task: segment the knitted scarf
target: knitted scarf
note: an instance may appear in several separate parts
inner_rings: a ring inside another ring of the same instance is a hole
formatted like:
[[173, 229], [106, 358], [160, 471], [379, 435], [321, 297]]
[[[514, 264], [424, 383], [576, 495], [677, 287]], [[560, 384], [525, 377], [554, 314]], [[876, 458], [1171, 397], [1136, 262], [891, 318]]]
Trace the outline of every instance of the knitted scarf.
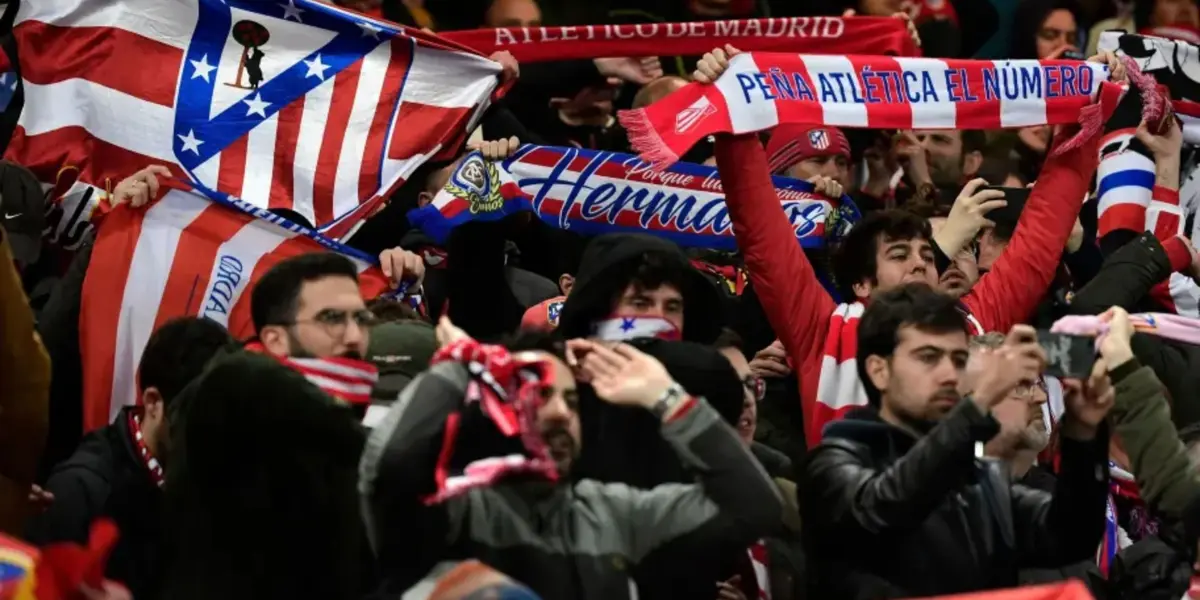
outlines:
[[1106, 31], [1101, 34], [1098, 44], [1098, 50], [1115, 52], [1119, 56], [1130, 59], [1138, 65], [1140, 71], [1153, 79], [1165, 88], [1176, 110], [1183, 122], [1184, 143], [1188, 145], [1200, 144], [1200, 47], [1185, 41], [1125, 33], [1120, 31]]
[[[1189, 344], [1200, 345], [1200, 320], [1173, 314], [1159, 313], [1140, 313], [1130, 315], [1130, 321], [1135, 331]], [[1102, 322], [1098, 316], [1067, 316], [1056, 321], [1051, 328], [1052, 332], [1076, 335], [1097, 336], [1097, 345], [1108, 332], [1108, 324]]]
[[472, 489], [492, 485], [502, 478], [516, 474], [532, 475], [550, 482], [558, 481], [559, 473], [537, 426], [537, 411], [541, 404], [542, 390], [554, 383], [554, 368], [546, 361], [519, 361], [503, 347], [483, 344], [471, 339], [464, 339], [439, 349], [430, 362], [430, 366], [445, 362], [455, 362], [466, 366], [471, 376], [463, 408], [448, 417], [443, 445], [435, 469], [436, 491], [423, 499], [426, 504], [435, 504], [460, 495]]
[[255, 341], [246, 345], [244, 350], [271, 355], [290, 368], [300, 373], [311, 383], [333, 398], [352, 405], [369, 405], [371, 400], [371, 391], [378, 379], [378, 369], [372, 364], [366, 361], [340, 357], [318, 358], [297, 358], [276, 356], [268, 351], [260, 342]]
[[[681, 246], [736, 251], [737, 247], [717, 169], [682, 162], [660, 171], [630, 155], [581, 149], [524, 145], [503, 162], [486, 161], [478, 151], [467, 155], [431, 203], [408, 213], [409, 221], [437, 242], [443, 244], [454, 227], [470, 221], [497, 221], [517, 212], [534, 212], [546, 225], [588, 236], [622, 232], [645, 232], [671, 241]], [[773, 177], [773, 184], [800, 244], [807, 248], [822, 248], [828, 239], [839, 239], [860, 216], [849, 196], [834, 200], [815, 193], [812, 183], [783, 177]]]
[[508, 50], [520, 63], [618, 57], [658, 56], [667, 48], [675, 55], [698, 56], [727, 43], [743, 50], [824, 54], [867, 54], [915, 56], [919, 53], [902, 20], [886, 17], [858, 17], [844, 18], [819, 16], [688, 22], [542, 27], [517, 27], [440, 33], [439, 37], [467, 46], [485, 55]]
[[743, 134], [765, 130], [782, 123], [821, 124], [830, 126], [881, 129], [991, 129], [1080, 122], [1083, 127], [1078, 136], [1059, 147], [1055, 152], [1070, 150], [1097, 133], [1122, 92], [1121, 86], [1107, 82], [1107, 65], [1065, 60], [1042, 61], [1032, 60], [989, 61], [859, 56], [815, 56], [751, 53], [734, 56], [727, 70], [713, 85], [691, 83], [649, 107], [619, 113], [620, 120], [630, 135], [631, 143], [647, 161], [657, 165], [670, 164], [705, 136], [721, 133]]

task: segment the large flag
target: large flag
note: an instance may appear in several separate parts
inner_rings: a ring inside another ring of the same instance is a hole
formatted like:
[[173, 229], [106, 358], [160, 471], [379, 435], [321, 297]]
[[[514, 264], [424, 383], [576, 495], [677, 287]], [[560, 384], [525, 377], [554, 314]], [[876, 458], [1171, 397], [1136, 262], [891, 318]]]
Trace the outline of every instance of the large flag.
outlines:
[[343, 253], [358, 265], [363, 297], [376, 297], [391, 287], [372, 258], [237, 199], [212, 199], [189, 190], [172, 189], [148, 208], [133, 209], [123, 204], [107, 215], [98, 233], [83, 288], [80, 321], [80, 340], [84, 372], [84, 422], [86, 431], [108, 424], [122, 407], [136, 403], [136, 370], [145, 345], [154, 330], [169, 319], [182, 316], [203, 316], [225, 325], [236, 338], [243, 339], [253, 336], [249, 291], [265, 271], [283, 259], [305, 253], [327, 250]]
[[339, 222], [330, 232], [342, 234], [428, 159], [453, 153], [494, 92], [499, 65], [469, 50], [421, 33], [311, 0], [38, 0], [21, 2], [15, 25], [20, 73], [24, 83], [24, 110], [6, 156], [33, 169], [49, 184], [64, 167], [75, 169], [80, 181], [104, 189], [148, 164], [164, 164], [205, 187], [240, 197], [256, 207], [292, 209], [322, 228]]

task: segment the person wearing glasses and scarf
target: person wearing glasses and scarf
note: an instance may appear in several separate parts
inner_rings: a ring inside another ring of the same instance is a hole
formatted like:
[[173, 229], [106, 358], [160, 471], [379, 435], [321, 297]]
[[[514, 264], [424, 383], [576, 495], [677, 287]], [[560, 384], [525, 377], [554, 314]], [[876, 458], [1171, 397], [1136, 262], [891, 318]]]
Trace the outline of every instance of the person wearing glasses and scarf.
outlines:
[[[776, 600], [803, 597], [804, 573], [804, 558], [800, 537], [800, 522], [796, 487], [790, 458], [782, 452], [754, 440], [757, 427], [757, 407], [765, 395], [766, 389], [764, 379], [753, 374], [741, 347], [741, 339], [734, 331], [726, 329], [718, 338], [714, 345], [733, 367], [743, 385], [743, 397], [742, 412], [733, 426], [740, 438], [776, 485], [784, 502], [783, 516], [777, 530], [770, 536], [758, 541], [747, 550], [747, 556], [755, 574], [769, 587], [770, 598]], [[736, 588], [744, 594], [748, 584], [743, 574], [732, 581], [717, 581], [720, 598], [737, 598], [730, 588]]]

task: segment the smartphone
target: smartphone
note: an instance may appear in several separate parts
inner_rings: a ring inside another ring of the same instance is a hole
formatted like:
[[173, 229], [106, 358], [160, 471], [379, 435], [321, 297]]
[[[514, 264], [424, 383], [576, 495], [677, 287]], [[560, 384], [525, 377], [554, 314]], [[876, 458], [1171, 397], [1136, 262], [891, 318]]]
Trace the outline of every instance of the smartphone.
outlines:
[[1096, 359], [1095, 346], [1095, 341], [1092, 337], [1055, 333], [1045, 330], [1037, 330], [1037, 336], [1038, 342], [1045, 352], [1047, 357], [1047, 363], [1045, 374], [1061, 378], [1072, 378], [1085, 380], [1090, 376]]
[[1029, 197], [1031, 190], [1027, 188], [1016, 188], [996, 186], [984, 186], [979, 190], [998, 190], [1004, 193], [1004, 199], [1008, 202], [1006, 206], [992, 210], [986, 215], [988, 219], [998, 224], [1015, 227], [1022, 211]]

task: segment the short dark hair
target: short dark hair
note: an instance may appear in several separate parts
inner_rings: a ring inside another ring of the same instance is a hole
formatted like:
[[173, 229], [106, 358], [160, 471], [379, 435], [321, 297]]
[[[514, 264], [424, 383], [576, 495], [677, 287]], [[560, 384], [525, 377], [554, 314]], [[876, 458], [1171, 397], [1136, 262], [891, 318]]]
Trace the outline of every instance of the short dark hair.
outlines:
[[538, 329], [520, 329], [505, 340], [503, 346], [511, 352], [534, 351], [541, 351], [551, 354], [566, 363], [566, 343], [562, 336], [553, 331], [545, 331]]
[[886, 241], [896, 241], [917, 239], [930, 240], [932, 236], [928, 221], [908, 211], [900, 209], [890, 209], [871, 213], [853, 227], [840, 244], [832, 262], [832, 270], [838, 290], [847, 299], [854, 298], [853, 286], [865, 280], [875, 281], [878, 266], [876, 258], [880, 236]]
[[868, 356], [891, 357], [899, 342], [900, 330], [904, 327], [912, 327], [931, 333], [968, 332], [967, 322], [958, 308], [957, 298], [938, 291], [923, 282], [913, 282], [873, 295], [858, 325], [856, 358], [858, 374], [863, 384], [871, 406], [878, 406], [881, 398], [880, 392], [872, 383], [865, 370]]
[[920, 218], [927, 220], [933, 218], [944, 218], [948, 217], [952, 207], [936, 198], [930, 201], [914, 203], [905, 207], [905, 209]]
[[693, 267], [689, 264], [669, 259], [658, 252], [647, 252], [630, 262], [630, 266], [635, 268], [623, 285], [619, 285], [614, 291], [613, 302], [619, 300], [625, 289], [631, 285], [637, 290], [641, 291], [654, 290], [666, 285], [674, 287], [682, 294], [688, 290], [689, 283], [692, 279], [689, 272]]
[[984, 179], [992, 186], [1002, 186], [1007, 178], [1011, 176], [1018, 178], [1023, 184], [1027, 183], [1018, 166], [1015, 160], [1007, 157], [985, 156], [975, 176]]
[[137, 377], [139, 389], [144, 390], [151, 388], [157, 389], [165, 405], [169, 405], [184, 387], [201, 374], [212, 358], [222, 351], [236, 347], [236, 343], [224, 326], [210, 319], [199, 317], [180, 317], [166, 322], [152, 333], [143, 351], [139, 364]]
[[731, 348], [739, 350], [744, 350], [744, 340], [737, 332], [727, 327], [722, 329], [716, 340], [714, 341], [713, 346], [718, 350], [722, 350]]
[[984, 152], [987, 146], [987, 136], [985, 130], [960, 130], [961, 135], [962, 153], [964, 158], [969, 152]]
[[302, 287], [306, 283], [330, 277], [345, 277], [358, 282], [356, 265], [349, 259], [333, 252], [313, 252], [292, 257], [279, 262], [262, 276], [252, 290], [251, 303], [251, 314], [256, 334], [269, 325], [289, 324], [295, 319]]
[[377, 323], [401, 322], [406, 321], [420, 321], [429, 322], [419, 312], [407, 303], [388, 298], [377, 298], [367, 303], [367, 308], [375, 315]]

